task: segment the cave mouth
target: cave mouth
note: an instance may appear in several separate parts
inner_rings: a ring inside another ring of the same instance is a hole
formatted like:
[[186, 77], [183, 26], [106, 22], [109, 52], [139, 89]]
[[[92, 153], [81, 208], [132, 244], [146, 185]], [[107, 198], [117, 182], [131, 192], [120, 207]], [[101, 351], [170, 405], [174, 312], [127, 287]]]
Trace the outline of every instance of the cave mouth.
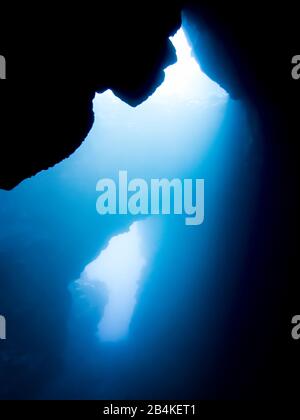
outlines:
[[[92, 131], [79, 151], [68, 161], [74, 178], [78, 177], [79, 169], [96, 185], [99, 176], [115, 180], [120, 169], [127, 169], [131, 175], [149, 179], [155, 176], [172, 178], [180, 176], [189, 176], [193, 173], [210, 149], [221, 125], [228, 100], [228, 94], [219, 86], [205, 75], [194, 58], [182, 27], [171, 40], [176, 50], [177, 62], [165, 70], [165, 80], [152, 96], [136, 108], [132, 108], [118, 98], [110, 91], [97, 95], [94, 101], [95, 122]], [[135, 221], [128, 217], [128, 230], [110, 237], [108, 244], [83, 269], [79, 279], [73, 288], [73, 300], [85, 296], [85, 301], [91, 301], [99, 305], [98, 319], [94, 331], [101, 341], [117, 341], [127, 336], [135, 307], [138, 302], [138, 292], [143, 280], [143, 269], [150, 264], [143, 252], [149, 246], [143, 227], [144, 221]], [[108, 216], [102, 216], [102, 220], [113, 220]], [[99, 155], [106, 158], [99, 161]], [[199, 119], [202, 123], [199, 129]]]
[[133, 222], [129, 228], [128, 232], [122, 233], [111, 238], [106, 248], [90, 263], [85, 268], [77, 282], [77, 287], [83, 292], [88, 289], [95, 295], [99, 295], [101, 303], [101, 294], [104, 291], [107, 297], [103, 315], [100, 320], [98, 326], [98, 332], [99, 338], [103, 341], [114, 341], [126, 336], [136, 301], [136, 296], [143, 269], [146, 263], [142, 250], [140, 226], [141, 222]]

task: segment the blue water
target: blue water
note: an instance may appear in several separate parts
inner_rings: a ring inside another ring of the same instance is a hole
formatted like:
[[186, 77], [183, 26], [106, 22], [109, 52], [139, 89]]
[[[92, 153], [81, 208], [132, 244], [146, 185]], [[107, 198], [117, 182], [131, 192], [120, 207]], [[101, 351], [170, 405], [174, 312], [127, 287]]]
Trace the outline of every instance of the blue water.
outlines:
[[[10, 192], [0, 191], [0, 271], [2, 286], [0, 301], [1, 312], [7, 316], [9, 337], [0, 358], [0, 367], [3, 379], [0, 388], [1, 395], [22, 395], [39, 398], [198, 398], [202, 389], [204, 398], [214, 368], [215, 354], [220, 345], [220, 330], [230, 308], [247, 239], [253, 201], [255, 197], [258, 172], [252, 170], [258, 163], [256, 146], [251, 137], [245, 111], [241, 103], [232, 101], [224, 90], [205, 76], [191, 55], [182, 30], [173, 38], [179, 62], [166, 70], [166, 80], [146, 102], [133, 109], [108, 91], [94, 99], [95, 125], [83, 144], [70, 158], [26, 181]], [[119, 169], [126, 169], [132, 178], [205, 178], [205, 222], [199, 226], [185, 226], [184, 216], [134, 217], [130, 215], [100, 216], [96, 211], [96, 183], [101, 178], [117, 179]]]

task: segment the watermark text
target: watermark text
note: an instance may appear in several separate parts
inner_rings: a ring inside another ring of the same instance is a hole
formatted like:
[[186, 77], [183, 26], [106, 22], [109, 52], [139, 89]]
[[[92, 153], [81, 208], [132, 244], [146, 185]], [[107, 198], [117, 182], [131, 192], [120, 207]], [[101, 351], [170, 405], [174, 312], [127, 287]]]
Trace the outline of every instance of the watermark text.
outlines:
[[294, 65], [292, 69], [292, 78], [295, 80], [299, 80], [300, 78], [300, 55], [294, 55], [292, 59], [292, 64]]
[[185, 225], [199, 225], [203, 223], [204, 219], [204, 179], [186, 179], [182, 180], [177, 178], [170, 180], [165, 178], [159, 179], [151, 179], [148, 183], [145, 179], [137, 178], [133, 179], [128, 182], [128, 175], [126, 170], [119, 171], [119, 178], [117, 183], [112, 179], [107, 178], [99, 180], [96, 186], [96, 190], [101, 193], [96, 203], [96, 209], [100, 215], [113, 214], [152, 215], [168, 215], [172, 214], [177, 215], [185, 214]]
[[6, 60], [4, 56], [2, 55], [0, 55], [0, 79], [6, 79]]
[[0, 340], [5, 340], [6, 338], [6, 320], [4, 316], [0, 315]]
[[295, 340], [299, 340], [300, 338], [300, 315], [295, 315], [292, 319], [292, 325], [295, 325], [293, 326], [291, 334], [293, 339]]

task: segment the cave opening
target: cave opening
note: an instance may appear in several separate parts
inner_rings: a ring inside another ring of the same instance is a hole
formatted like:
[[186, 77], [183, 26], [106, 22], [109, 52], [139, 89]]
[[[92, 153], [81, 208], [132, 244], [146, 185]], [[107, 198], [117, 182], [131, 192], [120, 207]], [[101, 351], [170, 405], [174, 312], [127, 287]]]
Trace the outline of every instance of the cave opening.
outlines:
[[[177, 52], [177, 63], [165, 69], [165, 81], [144, 103], [133, 108], [108, 91], [96, 95], [94, 102], [95, 121], [91, 132], [76, 152], [56, 166], [25, 181], [8, 194], [1, 190], [3, 228], [0, 232], [0, 239], [8, 251], [15, 250], [8, 258], [3, 258], [2, 270], [23, 306], [19, 312], [22, 316], [30, 306], [36, 314], [43, 313], [42, 322], [34, 324], [32, 334], [38, 336], [41, 331], [52, 331], [55, 345], [49, 346], [55, 354], [57, 337], [63, 340], [63, 373], [57, 379], [63, 389], [73, 390], [75, 376], [89, 380], [96, 376], [102, 384], [99, 392], [92, 386], [82, 391], [84, 395], [111, 398], [122, 395], [115, 391], [120, 385], [120, 371], [128, 369], [138, 377], [140, 364], [135, 361], [143, 359], [143, 369], [150, 372], [155, 361], [156, 371], [170, 367], [170, 372], [176, 372], [178, 359], [190, 371], [183, 346], [187, 343], [188, 349], [196, 348], [205, 364], [210, 352], [205, 353], [205, 347], [216, 348], [207, 329], [214, 324], [214, 308], [218, 306], [219, 290], [229, 297], [233, 287], [239, 254], [243, 249], [239, 236], [246, 236], [244, 220], [248, 215], [249, 204], [255, 171], [248, 171], [251, 161], [247, 154], [251, 140], [245, 114], [240, 103], [231, 100], [226, 92], [204, 74], [191, 53], [184, 32], [181, 28], [172, 40]], [[193, 227], [184, 225], [185, 215], [148, 216], [127, 214], [99, 216], [96, 209], [98, 194], [96, 187], [98, 180], [106, 177], [116, 181], [120, 170], [127, 170], [131, 178], [143, 178], [149, 184], [152, 179], [205, 179], [205, 222]], [[126, 254], [133, 240], [137, 244], [128, 261], [114, 255], [119, 239]], [[140, 393], [140, 382], [131, 383], [136, 396]], [[119, 262], [117, 267], [111, 262], [115, 257]], [[97, 269], [90, 277], [92, 267]]]
[[[228, 94], [202, 72], [192, 53], [182, 27], [171, 40], [176, 50], [177, 62], [165, 70], [165, 80], [153, 95], [145, 102], [136, 108], [132, 108], [120, 100], [110, 91], [97, 95], [94, 101], [95, 123], [92, 131], [80, 152], [75, 154], [69, 162], [73, 164], [73, 177], [78, 175], [80, 166], [84, 166], [83, 171], [99, 185], [96, 181], [98, 176], [105, 173], [105, 178], [110, 178], [110, 182], [116, 182], [120, 169], [129, 170], [131, 175], [150, 180], [154, 177], [195, 176], [199, 162], [207, 155], [220, 129], [228, 101]], [[86, 265], [72, 290], [73, 300], [83, 295], [93, 300], [98, 296], [99, 305], [104, 308], [97, 323], [97, 335], [104, 341], [114, 341], [126, 337], [137, 300], [138, 286], [142, 280], [143, 267], [149, 263], [136, 244], [143, 243], [142, 248], [148, 247], [142, 226], [145, 222], [129, 218], [129, 229], [123, 233], [111, 237], [108, 244], [95, 258]], [[98, 156], [105, 156], [100, 166]], [[100, 215], [101, 219], [116, 216]], [[75, 305], [81, 314], [82, 309]], [[118, 204], [118, 195], [115, 199]]]

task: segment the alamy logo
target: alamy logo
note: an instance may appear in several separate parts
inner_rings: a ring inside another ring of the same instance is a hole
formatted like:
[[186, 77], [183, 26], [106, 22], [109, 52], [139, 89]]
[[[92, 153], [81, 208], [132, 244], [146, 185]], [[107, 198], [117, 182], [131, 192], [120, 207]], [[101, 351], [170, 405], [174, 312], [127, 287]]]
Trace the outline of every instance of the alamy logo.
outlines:
[[4, 316], [0, 315], [0, 340], [5, 340], [6, 338], [6, 320]]
[[151, 179], [149, 186], [146, 180], [139, 178], [132, 179], [128, 183], [128, 176], [127, 171], [119, 171], [119, 177], [118, 188], [115, 181], [111, 179], [100, 179], [96, 186], [96, 190], [101, 192], [96, 204], [96, 209], [100, 215], [113, 214], [152, 215], [157, 215], [159, 214], [168, 215], [172, 213], [178, 215], [186, 214], [185, 225], [199, 225], [203, 223], [204, 219], [204, 179], [198, 179], [194, 180], [188, 179], [181, 180], [177, 178], [171, 180], [165, 179]]
[[291, 333], [294, 340], [299, 340], [300, 338], [300, 315], [297, 315], [292, 318], [292, 323], [294, 326]]
[[6, 79], [6, 60], [4, 56], [0, 55], [0, 79]]
[[292, 59], [292, 64], [295, 66], [292, 69], [292, 78], [295, 80], [299, 80], [300, 78], [300, 55], [295, 55]]

